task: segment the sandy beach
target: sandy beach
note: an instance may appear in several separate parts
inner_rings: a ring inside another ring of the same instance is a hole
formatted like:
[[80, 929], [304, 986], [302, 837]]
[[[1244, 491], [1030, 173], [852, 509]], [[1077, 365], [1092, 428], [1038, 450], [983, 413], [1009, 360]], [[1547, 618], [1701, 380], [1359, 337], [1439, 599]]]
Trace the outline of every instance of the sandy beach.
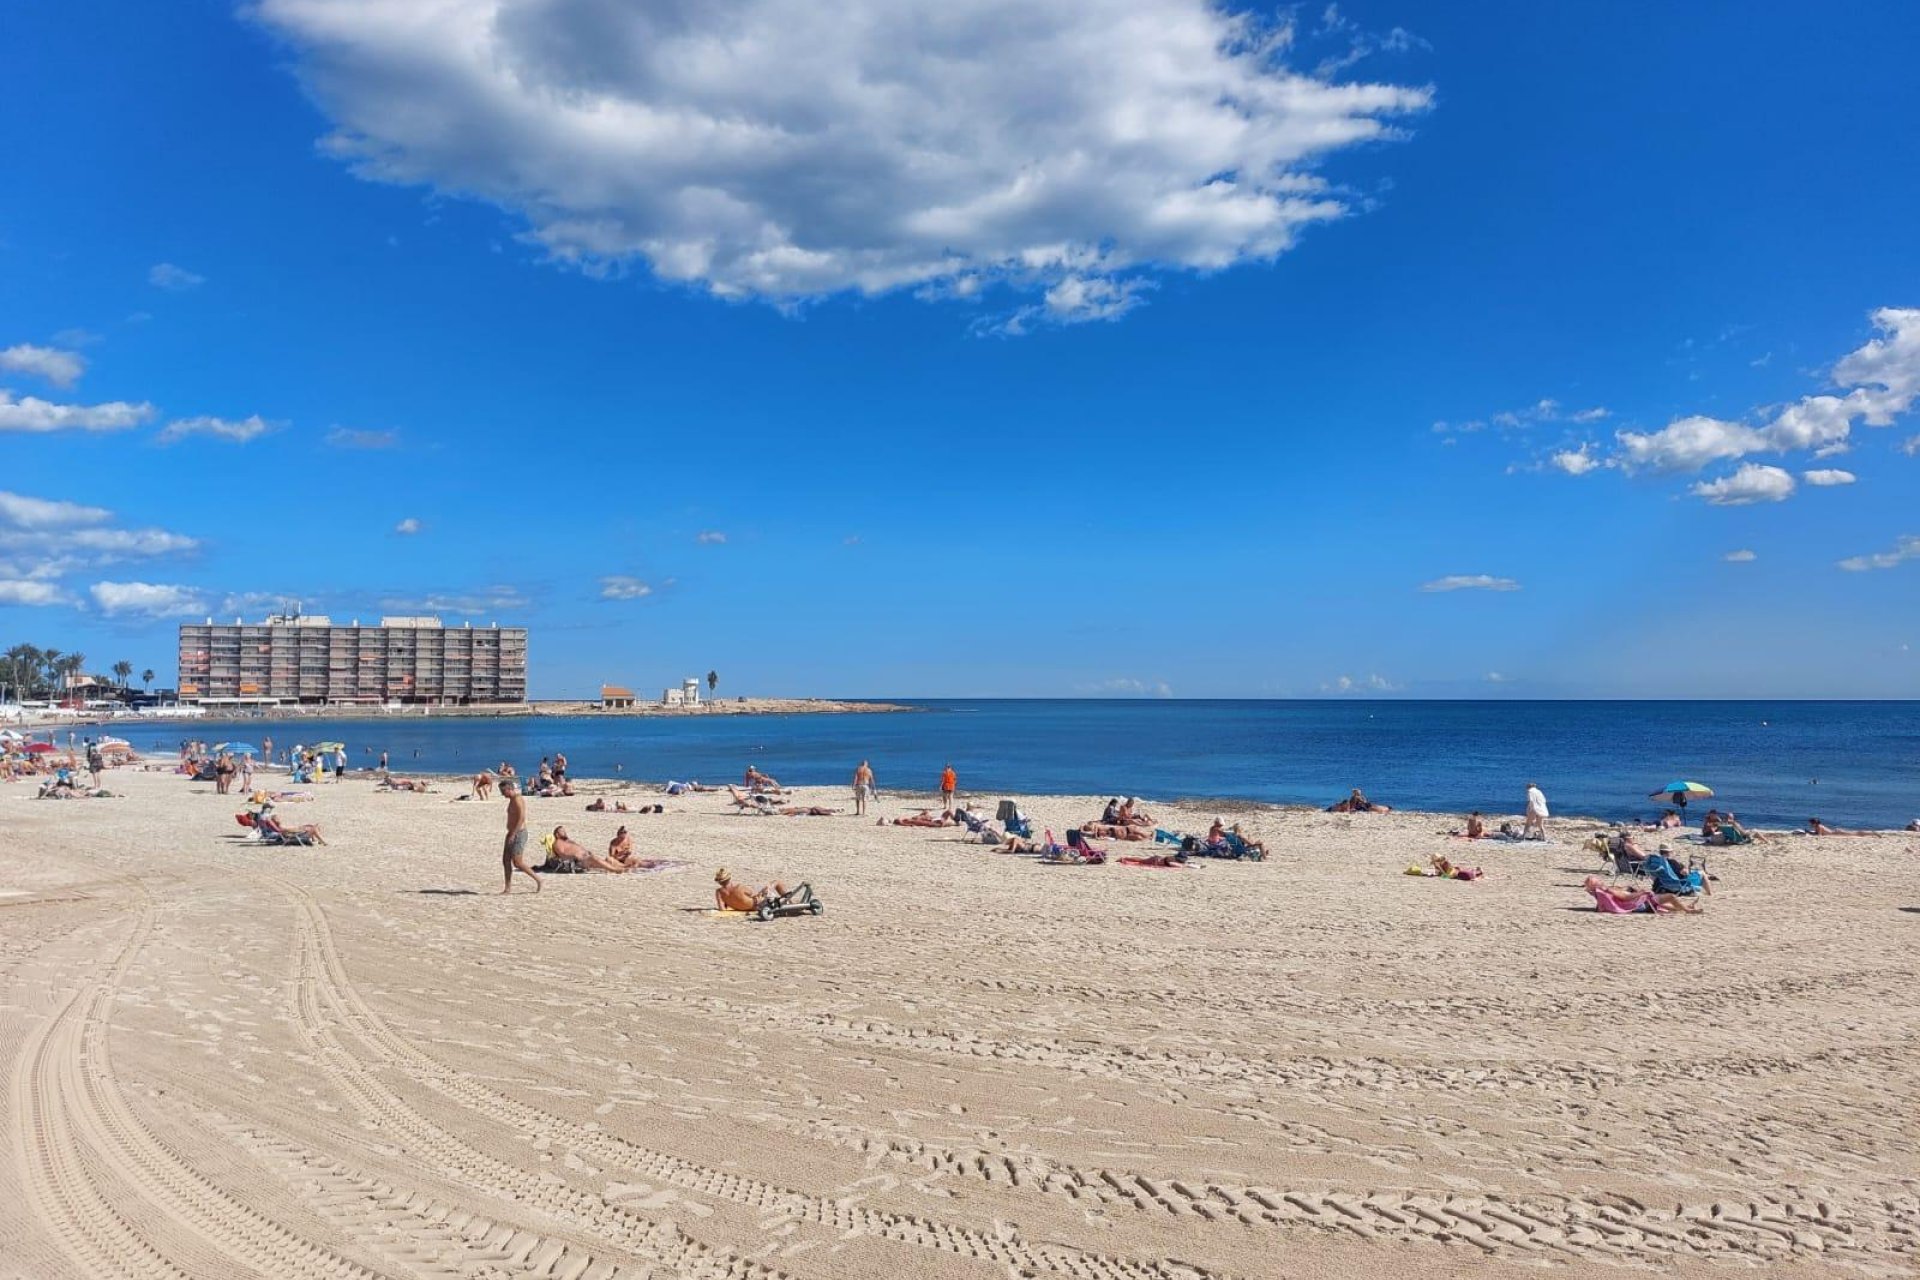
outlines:
[[[27, 783], [0, 787], [0, 1016], [9, 1156], [0, 1163], [0, 1276], [385, 1276], [1072, 1277], [1082, 1280], [1197, 1280], [1201, 1277], [1679, 1273], [1910, 1274], [1920, 1233], [1919, 1028], [1920, 835], [1808, 839], [1711, 852], [1715, 891], [1701, 917], [1599, 917], [1580, 891], [1591, 824], [1557, 822], [1552, 844], [1461, 844], [1436, 835], [1458, 817], [1237, 808], [1273, 858], [1175, 869], [1044, 866], [933, 832], [852, 819], [736, 815], [725, 797], [595, 783], [580, 798], [531, 800], [535, 832], [560, 822], [595, 849], [624, 821], [642, 854], [690, 863], [660, 874], [547, 877], [543, 893], [498, 897], [502, 803], [375, 791], [367, 780], [310, 787], [281, 817], [322, 827], [327, 848], [274, 850], [237, 842], [240, 799], [170, 774], [114, 771], [115, 799], [38, 803]], [[826, 914], [762, 924], [706, 913], [720, 864], [748, 883], [810, 881]], [[1098, 798], [1030, 797], [1023, 807], [1058, 833], [1098, 812]], [[1487, 869], [1473, 884], [1402, 875], [1435, 852]], [[594, 793], [666, 805], [663, 815], [586, 814]], [[1147, 799], [1163, 825], [1202, 830], [1213, 814]], [[875, 813], [898, 816], [921, 802], [883, 796]], [[840, 789], [800, 798], [851, 810]]]

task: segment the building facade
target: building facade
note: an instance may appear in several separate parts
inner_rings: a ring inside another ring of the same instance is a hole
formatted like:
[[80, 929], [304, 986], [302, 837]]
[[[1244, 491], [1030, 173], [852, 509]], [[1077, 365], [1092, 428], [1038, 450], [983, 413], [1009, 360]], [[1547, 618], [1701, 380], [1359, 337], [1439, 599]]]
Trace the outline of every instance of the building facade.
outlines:
[[377, 626], [335, 625], [327, 616], [274, 615], [257, 624], [186, 624], [179, 627], [179, 700], [184, 703], [252, 705], [298, 704], [309, 705], [460, 705], [525, 702], [527, 693], [527, 629], [497, 626], [448, 628], [436, 617], [383, 617]]

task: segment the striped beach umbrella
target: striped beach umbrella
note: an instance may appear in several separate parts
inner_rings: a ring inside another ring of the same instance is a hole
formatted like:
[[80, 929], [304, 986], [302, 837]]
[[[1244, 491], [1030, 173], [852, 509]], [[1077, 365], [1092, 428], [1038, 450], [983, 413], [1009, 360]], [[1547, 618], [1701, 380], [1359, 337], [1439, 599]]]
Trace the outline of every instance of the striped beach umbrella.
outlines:
[[1649, 799], [1664, 800], [1684, 809], [1689, 800], [1712, 798], [1714, 794], [1713, 790], [1704, 784], [1689, 780], [1676, 780], [1649, 794]]

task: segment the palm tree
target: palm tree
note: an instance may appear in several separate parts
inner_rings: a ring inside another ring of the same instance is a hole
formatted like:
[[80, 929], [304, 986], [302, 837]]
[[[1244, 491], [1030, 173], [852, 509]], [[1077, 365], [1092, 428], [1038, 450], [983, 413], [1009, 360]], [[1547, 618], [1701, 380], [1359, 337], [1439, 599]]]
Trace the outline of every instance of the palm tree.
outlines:
[[37, 675], [41, 658], [40, 652], [36, 646], [24, 643], [11, 646], [4, 655], [10, 671], [13, 698], [17, 701], [28, 696], [28, 685]]
[[121, 692], [125, 693], [133, 671], [133, 666], [129, 661], [121, 660], [115, 663], [111, 670], [118, 681]]
[[59, 681], [62, 700], [71, 693], [71, 680], [83, 672], [86, 661], [85, 655], [80, 653], [71, 653], [61, 659], [63, 679]]
[[710, 701], [715, 690], [717, 689], [718, 679], [717, 671], [710, 669], [705, 678], [709, 688]]
[[38, 674], [38, 683], [47, 696], [51, 697], [58, 684], [62, 652], [56, 648], [50, 648], [40, 652], [41, 670]]
[[141, 676], [144, 686], [150, 690], [151, 683], [157, 674], [151, 668], [143, 670]]

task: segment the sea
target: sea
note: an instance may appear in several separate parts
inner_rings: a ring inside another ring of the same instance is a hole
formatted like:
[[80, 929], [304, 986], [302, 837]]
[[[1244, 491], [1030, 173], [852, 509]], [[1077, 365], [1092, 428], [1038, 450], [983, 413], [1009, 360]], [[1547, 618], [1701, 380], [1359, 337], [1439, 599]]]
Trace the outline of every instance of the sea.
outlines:
[[1529, 782], [1539, 783], [1557, 814], [1622, 819], [1657, 813], [1649, 793], [1677, 779], [1702, 782], [1745, 823], [1789, 827], [1814, 816], [1841, 827], [1900, 827], [1920, 815], [1920, 702], [903, 699], [914, 711], [835, 714], [527, 717], [252, 718], [142, 725], [130, 734], [138, 747], [173, 750], [185, 736], [207, 742], [273, 740], [276, 754], [295, 742], [344, 741], [354, 768], [370, 766], [384, 750], [396, 772], [469, 773], [510, 760], [523, 775], [535, 772], [541, 757], [564, 751], [574, 777], [737, 782], [750, 764], [792, 786], [844, 784], [860, 760], [871, 760], [881, 792], [933, 793], [943, 764], [954, 764], [963, 794], [1069, 794], [1327, 805], [1357, 786], [1381, 804], [1442, 812], [1518, 813]]

